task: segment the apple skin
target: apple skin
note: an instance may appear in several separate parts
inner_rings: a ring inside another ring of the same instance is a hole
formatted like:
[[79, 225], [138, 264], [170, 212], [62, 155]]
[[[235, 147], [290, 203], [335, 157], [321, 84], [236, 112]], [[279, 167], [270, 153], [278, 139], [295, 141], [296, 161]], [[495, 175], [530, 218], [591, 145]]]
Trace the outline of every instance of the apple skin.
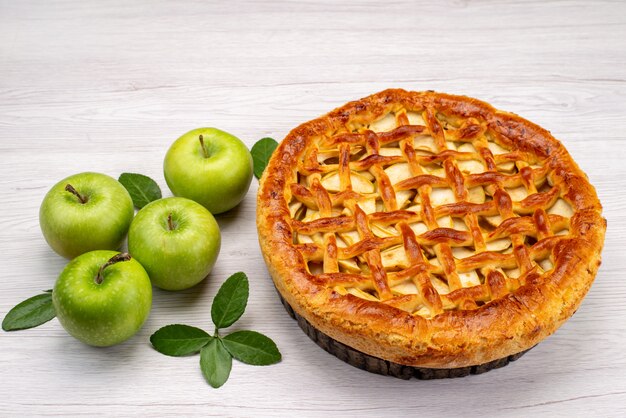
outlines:
[[[242, 201], [249, 189], [253, 174], [253, 162], [250, 152], [244, 143], [235, 136], [215, 128], [199, 128], [186, 133], [176, 140], [169, 149], [164, 160], [164, 177], [170, 189], [174, 195], [188, 198], [202, 204], [213, 214], [218, 214], [229, 210], [236, 206]], [[199, 138], [202, 135], [208, 157], [204, 154]]]
[[83, 254], [70, 261], [61, 273], [53, 289], [52, 298], [57, 317], [65, 330], [76, 339], [93, 346], [109, 346], [121, 343], [137, 333], [149, 315], [152, 302], [152, 287], [147, 273], [140, 263], [133, 259], [112, 264], [103, 270], [103, 281], [99, 284], [94, 281], [101, 266], [118, 253], [117, 251], [99, 250]]
[[[170, 197], [151, 202], [139, 211], [132, 222], [128, 237], [128, 248], [131, 255], [143, 265], [154, 285], [165, 290], [181, 290], [189, 288], [201, 282], [211, 271], [219, 254], [221, 243], [221, 236], [218, 224], [210, 212], [203, 206], [189, 199], [178, 197]], [[170, 229], [168, 218], [170, 214], [174, 229]]]
[[[39, 215], [40, 226], [46, 241], [54, 251], [62, 256], [70, 259], [89, 251], [96, 250], [115, 250], [120, 248], [126, 235], [134, 214], [133, 202], [127, 190], [116, 180], [108, 175], [90, 172], [85, 172], [65, 178], [53, 186], [44, 198], [40, 208]], [[82, 203], [78, 197], [65, 189], [67, 184], [73, 186], [76, 191], [87, 198], [86, 203]]]

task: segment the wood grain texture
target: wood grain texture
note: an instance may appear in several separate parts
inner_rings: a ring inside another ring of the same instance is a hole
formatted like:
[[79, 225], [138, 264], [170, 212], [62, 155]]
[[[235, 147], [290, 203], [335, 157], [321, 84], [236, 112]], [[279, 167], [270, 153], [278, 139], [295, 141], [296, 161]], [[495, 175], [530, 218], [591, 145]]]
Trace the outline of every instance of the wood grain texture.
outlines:
[[[603, 260], [596, 282], [576, 315], [555, 334], [508, 367], [467, 378], [437, 381], [406, 381], [370, 374], [349, 366], [313, 344], [284, 311], [270, 282], [258, 246], [254, 222], [256, 182], [239, 208], [218, 217], [225, 243], [211, 278], [196, 288], [176, 294], [155, 290], [153, 313], [138, 335], [123, 345], [107, 349], [90, 348], [70, 338], [55, 320], [34, 330], [0, 334], [0, 416], [34, 415], [285, 416], [529, 416], [626, 416], [626, 257], [626, 193], [626, 3], [619, 1], [446, 1], [415, 4], [409, 1], [296, 1], [199, 2], [98, 0], [24, 1], [0, 0], [0, 266], [0, 313], [2, 317], [14, 304], [52, 285], [65, 263], [46, 246], [38, 227], [38, 207], [48, 187], [67, 175], [90, 169], [116, 176], [125, 170], [151, 175], [169, 196], [162, 174], [162, 160], [169, 144], [183, 132], [201, 126], [215, 126], [241, 137], [249, 146], [266, 135], [280, 140], [293, 127], [346, 102], [386, 88], [429, 89], [473, 96], [537, 122], [562, 140], [596, 187], [609, 221]], [[285, 357], [279, 365], [264, 368], [235, 363], [230, 380], [219, 390], [210, 389], [201, 376], [198, 357], [171, 358], [155, 353], [147, 337], [162, 325], [179, 322], [202, 327], [210, 324], [210, 303], [221, 282], [238, 269], [246, 271], [252, 283], [248, 311], [234, 329], [252, 328], [273, 337]]]

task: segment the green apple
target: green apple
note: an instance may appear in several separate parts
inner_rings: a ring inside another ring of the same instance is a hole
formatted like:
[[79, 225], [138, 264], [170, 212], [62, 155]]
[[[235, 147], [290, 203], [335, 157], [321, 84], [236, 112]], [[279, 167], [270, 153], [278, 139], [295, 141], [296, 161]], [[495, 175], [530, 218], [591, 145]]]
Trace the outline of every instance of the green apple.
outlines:
[[128, 238], [128, 248], [131, 255], [143, 265], [154, 285], [164, 290], [180, 290], [189, 288], [202, 281], [211, 271], [216, 261], [221, 245], [221, 237], [219, 227], [211, 213], [201, 205], [189, 199], [177, 197], [170, 197], [151, 202], [138, 212], [130, 227]]
[[251, 155], [245, 144], [235, 136], [214, 128], [199, 128], [186, 133], [176, 140], [169, 149], [164, 160], [164, 177], [170, 189], [175, 196], [186, 197], [203, 205], [213, 214], [218, 214], [230, 210], [241, 202], [248, 191], [253, 175], [253, 163]]
[[132, 259], [128, 254], [105, 250], [87, 252], [75, 258], [65, 267], [57, 280], [52, 293], [52, 298], [57, 317], [61, 324], [70, 335], [87, 344], [95, 346], [109, 346], [123, 342], [135, 334], [141, 327], [149, 315], [152, 301], [152, 288], [148, 275], [140, 263]]
[[63, 256], [70, 259], [91, 250], [115, 250], [120, 247], [127, 233], [134, 214], [133, 202], [127, 190], [116, 180], [104, 174], [89, 172], [84, 172], [66, 178], [54, 185], [44, 198], [39, 211], [40, 227], [47, 242], [54, 251]]

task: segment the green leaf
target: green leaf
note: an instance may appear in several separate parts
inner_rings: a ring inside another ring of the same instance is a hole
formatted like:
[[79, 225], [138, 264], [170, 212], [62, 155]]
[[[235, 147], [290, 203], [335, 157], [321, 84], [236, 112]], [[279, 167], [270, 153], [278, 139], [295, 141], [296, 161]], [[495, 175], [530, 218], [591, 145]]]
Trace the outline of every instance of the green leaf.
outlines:
[[213, 338], [207, 333], [201, 329], [186, 325], [176, 324], [172, 324], [159, 329], [150, 337], [150, 341], [156, 350], [163, 354], [171, 356], [183, 356], [196, 353]]
[[268, 365], [276, 363], [281, 360], [281, 355], [275, 343], [268, 337], [260, 333], [253, 331], [237, 331], [223, 338], [223, 344], [233, 357], [242, 362], [253, 365]]
[[262, 175], [264, 170], [267, 165], [272, 154], [278, 145], [277, 141], [272, 138], [266, 137], [256, 142], [253, 146], [251, 150], [251, 154], [253, 158], [254, 173], [257, 178], [260, 179]]
[[149, 203], [162, 197], [161, 191], [157, 183], [153, 180], [145, 175], [133, 173], [122, 173], [118, 180], [127, 190], [131, 196], [134, 206], [140, 209]]
[[2, 323], [2, 329], [5, 331], [10, 331], [26, 329], [36, 327], [49, 321], [56, 316], [52, 300], [52, 293], [47, 292], [27, 299], [17, 305], [8, 312]]
[[200, 366], [203, 374], [208, 383], [214, 388], [219, 388], [227, 381], [232, 367], [232, 356], [224, 347], [222, 341], [218, 338], [213, 338], [207, 345], [202, 348], [200, 359]]
[[247, 277], [242, 271], [234, 274], [226, 280], [219, 290], [213, 301], [211, 312], [213, 322], [217, 328], [227, 328], [239, 319], [245, 311], [249, 294], [249, 285]]

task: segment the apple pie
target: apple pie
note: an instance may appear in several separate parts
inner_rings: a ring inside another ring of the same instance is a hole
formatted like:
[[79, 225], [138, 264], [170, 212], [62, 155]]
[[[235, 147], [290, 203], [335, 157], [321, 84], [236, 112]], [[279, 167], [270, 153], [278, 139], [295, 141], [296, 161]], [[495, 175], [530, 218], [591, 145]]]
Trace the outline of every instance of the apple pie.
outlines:
[[564, 147], [548, 131], [512, 113], [500, 111], [477, 99], [432, 92], [411, 92], [393, 88], [347, 104], [292, 130], [275, 151], [261, 179], [258, 196], [257, 223], [260, 244], [268, 269], [286, 308], [319, 345], [354, 365], [378, 373], [421, 378], [457, 376], [484, 371], [511, 361], [552, 333], [575, 312], [592, 283], [599, 266], [606, 225], [595, 189]]

